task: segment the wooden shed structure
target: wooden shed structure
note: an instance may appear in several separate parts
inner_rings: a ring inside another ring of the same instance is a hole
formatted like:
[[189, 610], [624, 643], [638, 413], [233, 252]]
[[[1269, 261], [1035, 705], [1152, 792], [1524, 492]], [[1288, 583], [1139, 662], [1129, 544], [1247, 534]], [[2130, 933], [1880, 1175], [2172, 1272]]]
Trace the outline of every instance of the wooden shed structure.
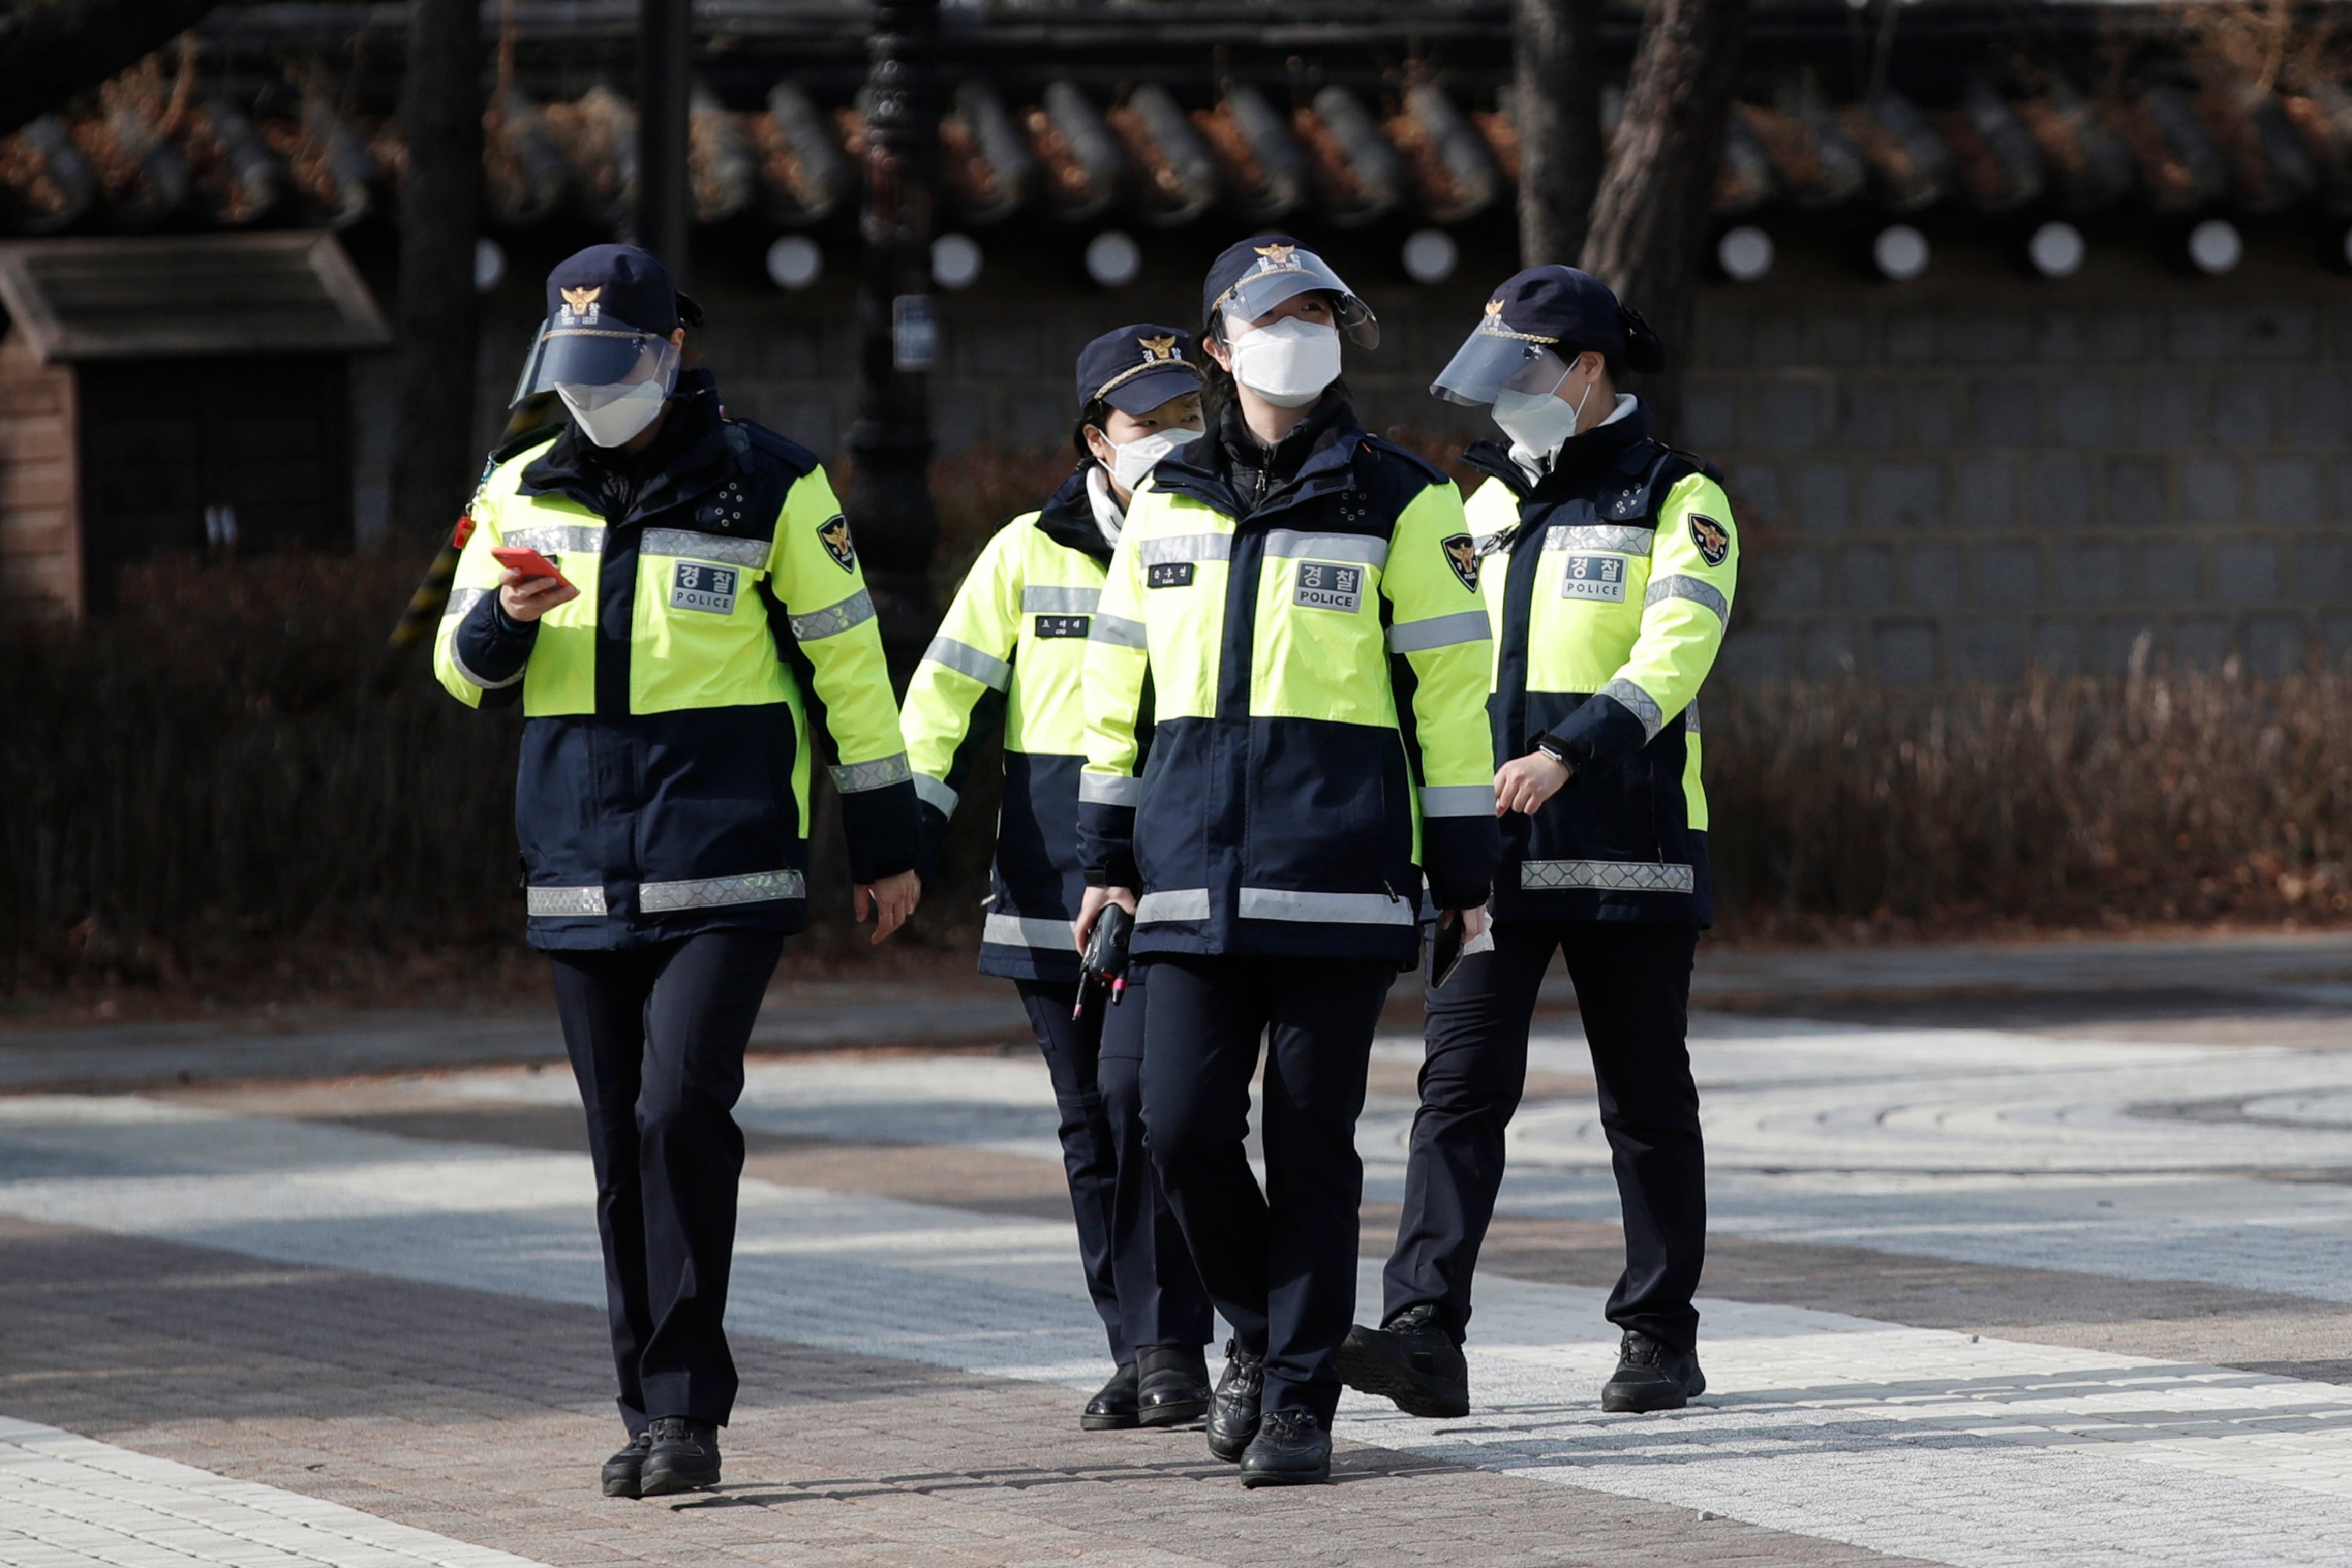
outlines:
[[318, 232], [56, 239], [0, 245], [0, 298], [9, 320], [0, 348], [0, 611], [50, 609], [77, 617], [110, 605], [122, 565], [156, 552], [268, 549], [290, 544], [347, 550], [352, 539], [349, 355], [386, 344], [390, 332], [370, 292], [334, 237]]

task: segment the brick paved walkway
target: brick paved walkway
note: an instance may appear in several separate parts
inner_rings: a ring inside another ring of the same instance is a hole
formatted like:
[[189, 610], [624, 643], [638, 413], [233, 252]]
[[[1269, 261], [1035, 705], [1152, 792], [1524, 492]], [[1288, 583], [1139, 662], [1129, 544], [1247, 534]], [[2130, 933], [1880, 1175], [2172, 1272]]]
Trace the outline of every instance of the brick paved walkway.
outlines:
[[[1710, 1395], [1672, 1417], [1601, 1417], [1591, 1401], [1613, 1350], [1600, 1308], [1620, 1243], [1576, 1044], [1548, 1037], [1478, 1300], [1469, 1421], [1418, 1423], [1352, 1396], [1342, 1411], [1339, 1487], [1245, 1494], [1191, 1433], [1081, 1435], [1073, 1415], [1105, 1359], [1078, 1285], [1043, 1072], [1021, 1056], [823, 1058], [757, 1067], [741, 1111], [752, 1150], [731, 1323], [747, 1385], [720, 1492], [667, 1506], [603, 1500], [593, 1471], [614, 1438], [579, 1115], [562, 1074], [514, 1071], [152, 1095], [0, 1098], [0, 1564], [26, 1568], [196, 1563], [1573, 1563], [2334, 1564], [2352, 1560], [2351, 1041], [2268, 1043], [2259, 1016], [2152, 1041], [1705, 1020], [1696, 1051], [1708, 1103], [1717, 1235], [1702, 1305]], [[1370, 1247], [1392, 1226], [1412, 1049], [1384, 1045], [1365, 1126]]]

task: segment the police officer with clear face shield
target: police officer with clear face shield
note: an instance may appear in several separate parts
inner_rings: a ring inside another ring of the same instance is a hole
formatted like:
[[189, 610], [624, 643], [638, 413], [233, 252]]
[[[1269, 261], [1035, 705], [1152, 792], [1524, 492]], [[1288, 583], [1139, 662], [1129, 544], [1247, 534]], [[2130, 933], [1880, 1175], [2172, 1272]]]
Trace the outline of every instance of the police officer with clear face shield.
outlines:
[[[1496, 854], [1491, 743], [1485, 718], [1490, 631], [1475, 589], [1459, 493], [1441, 471], [1362, 428], [1339, 384], [1343, 336], [1367, 348], [1377, 339], [1372, 313], [1324, 260], [1291, 238], [1271, 235], [1228, 247], [1203, 285], [1204, 347], [1216, 368], [1207, 436], [1161, 460], [1136, 489], [1090, 630], [1085, 683], [1087, 762], [1080, 777], [1081, 942], [1108, 903], [1129, 910], [1150, 994], [1141, 1091], [1150, 1151], [1209, 1294], [1235, 1331], [1207, 1419], [1209, 1447], [1252, 1487], [1328, 1480], [1339, 1383], [1335, 1358], [1353, 1310], [1362, 1168], [1353, 1145], [1373, 1034], [1389, 985], [1418, 955], [1423, 897], [1481, 924]], [[1265, 1188], [1253, 1174], [1244, 1137], [1263, 1046]]]
[[1467, 506], [1496, 654], [1491, 710], [1504, 856], [1494, 896], [1492, 942], [1429, 991], [1424, 1063], [1397, 1246], [1386, 1270], [1383, 1325], [1352, 1330], [1340, 1361], [1347, 1382], [1425, 1417], [1459, 1417], [1470, 1409], [1464, 1356], [1473, 1275], [1503, 1173], [1506, 1129], [1524, 1090], [1529, 1025], [1542, 977], [1557, 950], [1575, 983], [1623, 1210], [1627, 1262], [1606, 1309], [1622, 1332], [1620, 1363], [1601, 1394], [1606, 1411], [1675, 1409], [1703, 1391], [1693, 1299], [1704, 1258], [1706, 1201], [1698, 1104], [1685, 1046], [1687, 997], [1696, 942], [1712, 917], [1696, 696], [1721, 646], [1736, 583], [1738, 536], [1719, 477], [1708, 464], [1652, 438], [1648, 408], [1618, 386], [1624, 373], [1662, 370], [1665, 350], [1643, 321], [1588, 274], [1559, 266], [1528, 268], [1503, 283], [1432, 391], [1443, 399], [1488, 410], [1509, 443], [1475, 442], [1463, 460], [1490, 476]]
[[806, 925], [810, 773], [824, 765], [840, 797], [858, 918], [874, 910], [880, 942], [915, 908], [916, 802], [875, 615], [849, 531], [814, 454], [761, 426], [725, 416], [710, 374], [680, 366], [687, 327], [700, 316], [649, 252], [607, 244], [569, 257], [548, 278], [546, 319], [517, 390], [517, 401], [552, 392], [570, 419], [511, 442], [480, 483], [435, 651], [436, 675], [471, 707], [520, 706], [524, 718], [515, 804], [529, 942], [548, 954], [564, 1037], [588, 1120], [619, 1409], [628, 1439], [601, 1470], [607, 1496], [659, 1496], [716, 1484], [738, 1380], [723, 1329], [744, 1139], [730, 1112], [742, 1089], [744, 1051], [786, 935]]

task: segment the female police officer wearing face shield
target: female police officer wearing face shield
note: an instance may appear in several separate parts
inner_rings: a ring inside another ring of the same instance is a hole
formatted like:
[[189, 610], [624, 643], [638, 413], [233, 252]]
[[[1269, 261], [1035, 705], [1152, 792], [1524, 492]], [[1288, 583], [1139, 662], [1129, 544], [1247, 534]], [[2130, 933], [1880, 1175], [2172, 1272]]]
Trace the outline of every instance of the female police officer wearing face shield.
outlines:
[[[1363, 1100], [1370, 1044], [1389, 984], [1416, 957], [1424, 885], [1437, 905], [1480, 925], [1497, 847], [1486, 703], [1489, 644], [1458, 492], [1438, 470], [1362, 429], [1340, 388], [1341, 332], [1370, 347], [1378, 331], [1369, 310], [1317, 255], [1278, 236], [1238, 244], [1218, 257], [1204, 288], [1206, 352], [1231, 378], [1207, 437], [1158, 465], [1135, 495], [1090, 633], [1086, 675], [1087, 761], [1080, 785], [1081, 857], [1088, 884], [1079, 939], [1108, 900], [1131, 909], [1150, 989], [1142, 1098], [1151, 1152], [1210, 1295], [1236, 1332], [1209, 1414], [1209, 1445], [1253, 1486], [1328, 1479], [1338, 1350], [1353, 1309], [1361, 1173], [1352, 1132]], [[1262, 1113], [1268, 1188], [1262, 1194], [1244, 1153], [1251, 1080], [1270, 1032]]]
[[1080, 955], [1071, 930], [1084, 888], [1073, 830], [1085, 737], [1080, 683], [1091, 620], [1134, 488], [1157, 461], [1200, 434], [1202, 373], [1190, 335], [1177, 329], [1139, 323], [1092, 341], [1077, 359], [1077, 467], [1039, 510], [1013, 519], [983, 547], [914, 675], [902, 719], [930, 858], [983, 742], [1003, 726], [1005, 784], [980, 970], [1015, 981], [1051, 1072], [1084, 1269], [1118, 1369], [1080, 1415], [1087, 1430], [1173, 1426], [1201, 1417], [1210, 1396], [1202, 1347], [1213, 1331], [1210, 1304], [1144, 1151], [1139, 1095], [1145, 989], [1132, 984], [1118, 1006], [1099, 992], [1080, 1000]]
[[1505, 852], [1494, 901], [1493, 951], [1470, 955], [1429, 997], [1425, 1063], [1397, 1247], [1386, 1271], [1384, 1327], [1351, 1331], [1341, 1363], [1348, 1382], [1427, 1417], [1468, 1412], [1463, 1340], [1473, 1270], [1503, 1172], [1505, 1130], [1524, 1089], [1528, 1030], [1539, 981], [1558, 948], [1576, 986], [1623, 1209], [1627, 1263], [1606, 1310], [1622, 1333], [1620, 1364], [1601, 1395], [1606, 1411], [1675, 1409], [1703, 1390], [1692, 1301], [1703, 1262], [1706, 1202], [1698, 1105], [1684, 1037], [1693, 952], [1712, 913], [1696, 697], [1720, 647], [1735, 586], [1738, 537], [1719, 479], [1707, 465], [1651, 439], [1647, 409], [1615, 387], [1621, 369], [1663, 369], [1664, 349], [1649, 327], [1590, 275], [1554, 265], [1507, 279], [1433, 389], [1442, 397], [1491, 410], [1511, 444], [1475, 443], [1465, 460], [1492, 476], [1469, 503], [1497, 640], [1493, 718]]

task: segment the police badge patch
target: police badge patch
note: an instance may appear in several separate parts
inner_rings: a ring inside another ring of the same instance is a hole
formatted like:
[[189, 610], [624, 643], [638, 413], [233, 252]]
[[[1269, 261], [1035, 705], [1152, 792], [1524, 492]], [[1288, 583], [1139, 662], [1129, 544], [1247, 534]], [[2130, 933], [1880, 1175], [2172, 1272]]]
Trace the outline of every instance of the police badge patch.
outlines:
[[817, 531], [820, 540], [828, 554], [845, 572], [854, 572], [857, 564], [849, 527], [844, 515], [836, 514], [819, 526]]
[[1731, 538], [1727, 526], [1701, 514], [1691, 513], [1688, 520], [1688, 531], [1693, 541], [1707, 565], [1719, 567], [1727, 558], [1731, 545]]
[[1479, 560], [1475, 542], [1468, 533], [1458, 533], [1445, 538], [1442, 542], [1449, 565], [1465, 586], [1475, 593], [1478, 587]]

